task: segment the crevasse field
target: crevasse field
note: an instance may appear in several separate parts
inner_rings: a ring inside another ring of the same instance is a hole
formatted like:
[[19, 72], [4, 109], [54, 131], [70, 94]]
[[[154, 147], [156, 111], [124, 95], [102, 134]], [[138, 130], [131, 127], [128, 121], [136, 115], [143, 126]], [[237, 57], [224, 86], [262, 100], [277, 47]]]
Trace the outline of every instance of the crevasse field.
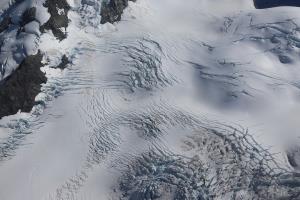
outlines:
[[[100, 0], [70, 0], [68, 37], [60, 42], [49, 32], [38, 38], [38, 48], [44, 52], [46, 65], [42, 68], [48, 78], [36, 100], [44, 103], [35, 106], [31, 113], [20, 113], [0, 119], [0, 200], [155, 200], [251, 200], [300, 199], [300, 131], [300, 8], [284, 7], [261, 10], [256, 10], [251, 0], [139, 0], [129, 3], [119, 23], [100, 25]], [[73, 63], [65, 70], [53, 69], [63, 54], [67, 54]], [[32, 0], [27, 2], [41, 7], [41, 2]], [[4, 8], [9, 5], [9, 1], [1, 1], [0, 6]], [[37, 51], [37, 47], [28, 45], [28, 51]], [[12, 72], [15, 66], [14, 60], [9, 60]]]

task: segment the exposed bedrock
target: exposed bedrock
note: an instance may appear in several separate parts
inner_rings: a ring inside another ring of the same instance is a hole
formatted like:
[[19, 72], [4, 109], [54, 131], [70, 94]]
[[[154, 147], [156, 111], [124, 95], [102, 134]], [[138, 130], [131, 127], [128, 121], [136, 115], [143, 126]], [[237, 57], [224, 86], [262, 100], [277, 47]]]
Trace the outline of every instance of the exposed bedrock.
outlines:
[[42, 61], [43, 56], [39, 51], [36, 55], [32, 55], [27, 57], [20, 65], [18, 69], [10, 76], [3, 81], [0, 86], [0, 118], [9, 115], [17, 113], [20, 110], [24, 112], [30, 112], [35, 103], [35, 98], [37, 94], [41, 92], [41, 84], [46, 82], [46, 78], [44, 73], [39, 69], [43, 66]]
[[300, 1], [298, 0], [254, 0], [254, 4], [257, 9], [262, 9], [275, 7], [282, 6], [291, 6], [300, 7]]
[[[41, 89], [41, 84], [46, 82], [45, 74], [40, 71], [42, 55], [40, 52], [38, 54], [34, 55], [23, 53], [23, 57], [18, 58], [18, 63], [20, 63], [16, 69], [10, 76], [5, 78], [5, 74], [9, 74], [5, 67], [6, 63], [2, 63], [1, 71], [0, 71], [4, 79], [1, 81], [0, 92], [0, 118], [17, 113], [20, 109], [23, 112], [30, 112], [35, 103], [35, 98]], [[13, 20], [14, 16], [14, 9], [21, 1], [16, 1], [16, 4], [7, 10], [3, 15], [0, 22], [0, 34], [5, 38], [7, 34], [10, 34], [10, 27], [17, 28], [17, 32], [16, 37], [20, 37], [25, 34], [32, 34], [26, 32], [25, 28], [27, 24], [36, 21], [40, 26], [39, 30], [43, 33], [47, 31], [52, 31], [53, 35], [60, 41], [67, 38], [67, 30], [70, 20], [68, 17], [68, 13], [71, 8], [66, 0], [46, 0], [43, 6], [46, 7], [50, 15], [50, 17], [46, 23], [41, 24], [36, 15], [38, 7], [31, 7], [27, 8], [20, 17], [20, 19], [17, 23]], [[128, 6], [128, 0], [113, 0], [109, 1], [104, 1], [101, 10], [102, 23], [108, 22], [112, 23], [120, 20], [124, 9]], [[64, 56], [61, 63], [54, 68], [64, 69], [69, 63], [68, 57]], [[90, 4], [90, 1], [84, 0], [81, 3]], [[1, 47], [4, 45], [0, 43]], [[37, 34], [36, 37], [40, 37]]]
[[122, 20], [121, 19], [121, 16], [123, 12], [123, 11], [128, 5], [128, 1], [132, 1], [134, 2], [137, 0], [112, 0], [108, 1], [103, 1], [101, 9], [101, 24], [107, 23], [107, 22], [111, 23]]
[[[69, 23], [68, 14], [70, 7], [66, 0], [46, 0], [44, 6], [48, 8], [48, 11], [51, 15], [48, 21], [40, 27], [41, 32], [45, 32], [45, 30], [51, 30], [53, 34], [57, 39], [62, 40], [66, 38], [67, 37], [66, 28], [67, 28]], [[62, 29], [66, 29], [63, 33]]]
[[56, 66], [52, 66], [52, 68], [64, 70], [70, 63], [71, 65], [71, 62], [68, 57], [64, 54], [61, 59], [61, 62]]
[[1, 33], [8, 28], [11, 23], [11, 18], [9, 17], [5, 17], [0, 23], [0, 33]]
[[22, 16], [22, 21], [20, 23], [21, 26], [23, 26], [35, 20], [36, 20], [36, 9], [37, 8], [33, 7], [31, 8], [30, 8], [26, 10], [25, 11]]
[[[0, 38], [1, 44], [0, 51], [1, 49], [0, 55], [2, 59], [0, 63], [1, 68], [0, 70], [1, 74], [0, 83], [0, 118], [17, 113], [20, 110], [24, 112], [30, 112], [35, 103], [35, 97], [40, 91], [41, 87], [41, 83], [46, 83], [46, 76], [41, 72], [40, 68], [42, 65], [41, 61], [43, 56], [40, 52], [35, 53], [36, 42], [39, 35], [39, 33], [33, 29], [35, 25], [40, 23], [36, 16], [37, 8], [33, 7], [24, 8], [22, 13], [18, 17], [15, 10], [21, 1], [18, 1], [1, 16], [2, 20], [0, 23]], [[14, 43], [4, 42], [11, 37], [15, 37]], [[32, 40], [32, 47], [25, 46]], [[16, 64], [16, 68], [12, 66]], [[28, 26], [30, 24], [33, 26]]]
[[[20, 109], [23, 112], [30, 112], [36, 103], [35, 98], [41, 90], [41, 84], [47, 81], [45, 74], [39, 69], [43, 66], [42, 61], [42, 54], [40, 51], [35, 55], [18, 52], [17, 53], [24, 56], [19, 58], [18, 67], [11, 74], [11, 75], [5, 78], [5, 67], [6, 63], [2, 64], [1, 73], [4, 78], [1, 82], [0, 89], [0, 118], [17, 113]], [[26, 8], [22, 14], [17, 24], [11, 19], [14, 18], [14, 12], [7, 11], [0, 22], [0, 34], [1, 32], [4, 39], [10, 32], [10, 26], [17, 29], [16, 39], [17, 38], [27, 34], [32, 34], [31, 32], [27, 33], [25, 28], [27, 24], [35, 21], [40, 25], [40, 31], [44, 32], [47, 30], [51, 30], [54, 36], [59, 40], [64, 40], [67, 36], [66, 32], [63, 32], [63, 28], [67, 28], [69, 21], [67, 14], [70, 8], [66, 0], [46, 0], [44, 4], [50, 14], [50, 19], [44, 24], [42, 26], [36, 16], [37, 10], [39, 8], [33, 7]], [[67, 64], [67, 58], [63, 58], [61, 64], [57, 67], [63, 69]], [[39, 38], [39, 35], [35, 36]]]

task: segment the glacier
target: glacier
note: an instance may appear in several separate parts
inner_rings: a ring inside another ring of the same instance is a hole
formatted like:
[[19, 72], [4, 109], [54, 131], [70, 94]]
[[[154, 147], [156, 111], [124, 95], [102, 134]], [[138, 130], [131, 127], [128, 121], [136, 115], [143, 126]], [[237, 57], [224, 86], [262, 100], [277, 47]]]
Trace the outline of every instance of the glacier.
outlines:
[[[43, 56], [41, 70], [47, 78], [47, 82], [43, 83], [30, 113], [21, 112], [3, 117], [0, 122], [0, 200], [103, 200], [182, 199], [190, 200], [207, 199], [225, 200], [238, 199], [299, 199], [300, 195], [299, 96], [300, 26], [299, 7], [280, 7], [265, 9], [256, 9], [253, 1], [241, 0], [191, 0], [187, 2], [179, 0], [142, 0], [132, 1], [70, 0], [60, 8], [52, 6], [55, 13], [64, 15], [63, 23], [58, 27], [51, 22], [51, 14], [44, 1], [30, 1], [18, 2], [2, 1], [0, 5], [4, 13], [11, 9], [19, 10], [19, 16], [34, 5], [37, 13], [36, 20], [27, 24], [24, 29], [29, 38], [5, 42], [6, 53], [0, 55], [0, 61], [9, 65], [3, 79], [12, 75], [23, 59], [17, 60], [12, 49], [19, 45], [25, 45], [26, 53], [22, 53], [23, 58], [40, 52]], [[103, 21], [101, 13], [107, 3], [124, 9]], [[19, 24], [1, 34], [14, 39]], [[41, 31], [40, 26], [48, 22], [46, 28]]]

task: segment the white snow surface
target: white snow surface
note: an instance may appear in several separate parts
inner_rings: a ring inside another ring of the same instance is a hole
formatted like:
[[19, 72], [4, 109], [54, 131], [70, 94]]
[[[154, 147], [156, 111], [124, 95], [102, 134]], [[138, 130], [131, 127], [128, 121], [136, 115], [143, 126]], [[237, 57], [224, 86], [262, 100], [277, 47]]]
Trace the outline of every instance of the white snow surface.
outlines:
[[[26, 0], [17, 2], [13, 1], [3, 1], [0, 5], [2, 9], [3, 16], [6, 16], [6, 11], [10, 17], [13, 23], [8, 30], [3, 31], [0, 35], [3, 42], [2, 42], [1, 46], [0, 63], [1, 68], [0, 81], [6, 78], [14, 72], [25, 58], [30, 55], [36, 54], [38, 50], [39, 36], [40, 38], [39, 26], [44, 23], [48, 20], [50, 16], [45, 7], [43, 6], [44, 0]], [[16, 25], [21, 21], [22, 14], [28, 9], [33, 8], [31, 7], [36, 7], [36, 20], [30, 24], [26, 25], [24, 32], [19, 33], [20, 29], [20, 25]]]
[[[14, 116], [5, 117], [0, 122], [0, 145], [2, 152], [0, 160], [0, 200], [29, 200], [76, 199], [80, 200], [117, 199], [118, 195], [113, 189], [122, 171], [113, 164], [126, 160], [128, 155], [134, 157], [150, 148], [154, 142], [140, 138], [138, 131], [133, 131], [120, 120], [128, 116], [153, 115], [159, 118], [161, 112], [171, 116], [178, 110], [201, 120], [208, 126], [216, 122], [247, 130], [261, 146], [276, 154], [276, 160], [283, 168], [294, 170], [287, 161], [285, 152], [291, 146], [298, 146], [300, 133], [300, 69], [300, 15], [299, 8], [278, 8], [263, 10], [255, 10], [251, 0], [191, 0], [187, 2], [180, 0], [139, 0], [135, 3], [130, 2], [119, 23], [100, 25], [100, 9], [101, 1], [87, 0], [83, 6], [79, 0], [68, 0], [72, 8], [69, 14], [71, 22], [68, 28], [69, 37], [59, 43], [50, 32], [40, 35], [36, 21], [26, 25], [25, 29], [28, 34], [20, 41], [13, 40], [9, 32], [5, 47], [7, 54], [1, 53], [0, 61], [8, 58], [9, 74], [19, 62], [13, 59], [12, 50], [20, 44], [24, 45], [26, 55], [34, 53], [37, 49], [41, 49], [48, 64], [42, 69], [46, 72], [48, 80], [37, 100], [44, 102], [45, 106], [37, 105], [30, 114], [19, 113]], [[189, 128], [176, 128], [180, 124], [175, 124], [171, 129], [166, 128], [164, 134], [157, 143], [179, 154], [185, 154], [180, 147], [181, 141], [192, 133]], [[71, 65], [63, 71], [51, 68], [59, 63], [63, 53], [73, 60]], [[105, 142], [96, 155], [92, 154], [94, 142], [98, 137]], [[1, 1], [1, 8], [7, 6], [9, 2]], [[42, 5], [41, 0], [27, 2]], [[41, 13], [41, 20], [45, 21], [48, 16]]]

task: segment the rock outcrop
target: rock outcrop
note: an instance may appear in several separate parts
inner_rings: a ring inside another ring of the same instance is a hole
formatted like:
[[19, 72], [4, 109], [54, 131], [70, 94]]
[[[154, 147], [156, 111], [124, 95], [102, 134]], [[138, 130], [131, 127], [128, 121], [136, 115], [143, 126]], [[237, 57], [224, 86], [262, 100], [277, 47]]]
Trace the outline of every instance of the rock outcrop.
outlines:
[[29, 56], [24, 60], [16, 71], [10, 76], [3, 81], [2, 82], [0, 88], [0, 118], [9, 115], [17, 113], [20, 109], [23, 112], [30, 112], [32, 108], [35, 104], [35, 98], [37, 94], [41, 92], [41, 84], [46, 82], [47, 79], [44, 73], [39, 69], [43, 66], [42, 61], [43, 56], [39, 51], [38, 54]]
[[1, 33], [8, 28], [11, 23], [11, 18], [9, 17], [5, 17], [0, 23], [0, 33]]
[[48, 21], [40, 27], [41, 32], [45, 32], [45, 30], [51, 30], [53, 34], [57, 39], [61, 40], [66, 39], [67, 35], [66, 31], [64, 32], [60, 29], [64, 28], [66, 30], [66, 27], [67, 29], [69, 23], [68, 14], [70, 7], [66, 0], [46, 0], [44, 6], [48, 8], [48, 11], [51, 15]]
[[[103, 24], [109, 22], [109, 23], [113, 23], [121, 20], [121, 16], [123, 12], [123, 11], [128, 5], [128, 0], [110, 0], [109, 2], [104, 1], [102, 4], [101, 11], [101, 23]], [[129, 0], [134, 2], [137, 0]]]
[[[35, 55], [39, 47], [39, 36], [47, 31], [52, 31], [53, 35], [60, 41], [67, 39], [67, 30], [70, 20], [68, 16], [71, 7], [66, 0], [45, 0], [45, 2], [34, 3], [26, 5], [26, 1], [17, 1], [6, 10], [0, 17], [0, 57], [4, 57], [0, 62], [0, 119], [4, 116], [15, 114], [20, 110], [23, 112], [30, 112], [35, 103], [35, 98], [41, 89], [41, 84], [46, 82], [46, 75], [39, 70], [42, 65], [41, 61], [43, 56], [40, 51]], [[112, 23], [120, 20], [124, 9], [128, 6], [128, 0], [111, 0], [108, 2], [104, 1], [101, 8], [101, 24], [108, 22]], [[50, 15], [49, 19], [42, 22], [38, 15], [42, 8], [47, 10]], [[64, 69], [70, 62], [68, 58], [64, 55], [59, 65], [53, 68]], [[5, 43], [7, 37], [12, 38], [16, 36], [15, 43]], [[81, 4], [91, 4], [89, 0], [82, 0]], [[30, 38], [23, 41], [17, 39], [19, 38]], [[35, 47], [27, 48], [29, 44]], [[15, 68], [10, 66], [15, 64]], [[36, 30], [32, 30], [33, 26]], [[27, 46], [24, 47], [25, 42]]]

